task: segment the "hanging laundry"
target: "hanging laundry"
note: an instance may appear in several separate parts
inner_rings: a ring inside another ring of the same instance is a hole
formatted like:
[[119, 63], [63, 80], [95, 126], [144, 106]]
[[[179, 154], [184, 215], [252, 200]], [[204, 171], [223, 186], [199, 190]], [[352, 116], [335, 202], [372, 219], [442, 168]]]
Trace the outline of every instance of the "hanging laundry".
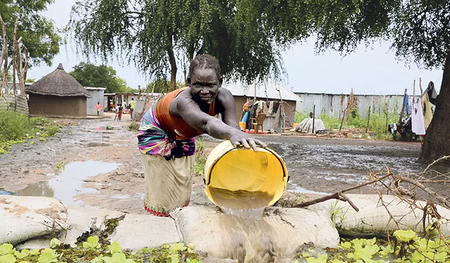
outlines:
[[412, 132], [416, 134], [417, 135], [423, 135], [426, 133], [425, 129], [425, 125], [423, 113], [422, 104], [421, 98], [413, 98], [412, 110], [411, 114], [412, 122]]
[[424, 92], [425, 93], [427, 93], [430, 101], [432, 104], [436, 105], [436, 102], [438, 95], [434, 87], [434, 83], [431, 81], [430, 81], [427, 88]]
[[423, 105], [424, 116], [425, 128], [427, 129], [433, 117], [433, 112], [432, 107], [430, 102], [428, 93], [424, 93], [423, 97], [422, 95]]
[[405, 98], [404, 102], [405, 100], [405, 105], [406, 115], [409, 116], [410, 114], [410, 108], [409, 99], [410, 99], [408, 95], [409, 94], [405, 94]]

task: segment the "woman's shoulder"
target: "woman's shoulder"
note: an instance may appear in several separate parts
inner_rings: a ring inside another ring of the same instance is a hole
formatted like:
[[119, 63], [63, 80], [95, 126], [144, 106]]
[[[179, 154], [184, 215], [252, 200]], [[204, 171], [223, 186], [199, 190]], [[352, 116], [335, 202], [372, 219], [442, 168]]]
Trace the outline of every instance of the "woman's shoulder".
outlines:
[[232, 95], [231, 91], [228, 90], [228, 89], [221, 87], [220, 87], [218, 91], [218, 93], [217, 97], [219, 101], [228, 100], [233, 99], [233, 95]]

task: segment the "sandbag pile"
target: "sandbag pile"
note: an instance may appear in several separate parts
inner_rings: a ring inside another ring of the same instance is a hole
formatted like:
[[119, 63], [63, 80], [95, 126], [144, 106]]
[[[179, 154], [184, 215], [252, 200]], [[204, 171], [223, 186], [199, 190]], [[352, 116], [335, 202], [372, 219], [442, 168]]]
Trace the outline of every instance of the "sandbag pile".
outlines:
[[[307, 207], [308, 209], [325, 213], [333, 220], [340, 235], [355, 237], [371, 237], [375, 236], [382, 237], [386, 237], [389, 231], [390, 234], [399, 228], [406, 230], [413, 230], [419, 234], [423, 234], [423, 222], [422, 224], [423, 212], [422, 208], [427, 204], [423, 201], [415, 201], [418, 207], [414, 207], [397, 197], [392, 195], [383, 195], [381, 201], [379, 195], [353, 194], [348, 194], [347, 197], [361, 210], [357, 212], [345, 201], [330, 200]], [[444, 219], [441, 224], [441, 230], [445, 236], [450, 236], [450, 210], [438, 205], [436, 205], [438, 212]], [[427, 216], [425, 225], [430, 224], [431, 217]]]
[[67, 222], [67, 208], [58, 199], [46, 197], [0, 195], [0, 244], [5, 243], [17, 244], [27, 240], [48, 235], [54, 235], [66, 229], [70, 226]]

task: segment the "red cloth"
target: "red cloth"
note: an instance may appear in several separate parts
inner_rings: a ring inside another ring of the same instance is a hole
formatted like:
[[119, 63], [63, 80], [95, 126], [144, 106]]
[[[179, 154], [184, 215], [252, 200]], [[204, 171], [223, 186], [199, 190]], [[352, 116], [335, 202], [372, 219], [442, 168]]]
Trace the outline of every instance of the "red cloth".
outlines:
[[[144, 205], [145, 210], [152, 215], [158, 216], [161, 217], [170, 217], [170, 214], [162, 212], [159, 212], [151, 209]], [[189, 201], [184, 205], [182, 206], [185, 207], [189, 205], [190, 201]]]
[[[183, 140], [195, 137], [203, 134], [190, 126], [181, 118], [176, 117], [170, 114], [169, 108], [171, 103], [176, 97], [178, 94], [189, 87], [185, 87], [171, 92], [165, 95], [157, 102], [156, 109], [156, 117], [160, 123], [161, 127], [171, 138], [175, 138], [177, 140]], [[208, 114], [215, 117], [215, 99], [210, 105]]]

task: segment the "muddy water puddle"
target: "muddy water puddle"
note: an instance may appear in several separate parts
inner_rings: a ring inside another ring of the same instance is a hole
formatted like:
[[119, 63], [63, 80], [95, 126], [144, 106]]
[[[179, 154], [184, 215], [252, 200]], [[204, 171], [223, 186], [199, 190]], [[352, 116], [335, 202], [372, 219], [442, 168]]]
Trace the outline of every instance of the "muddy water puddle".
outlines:
[[97, 190], [90, 188], [83, 188], [83, 183], [90, 177], [96, 176], [96, 175], [108, 173], [118, 168], [120, 164], [95, 161], [88, 161], [84, 162], [72, 162], [65, 165], [62, 171], [58, 174], [49, 174], [49, 176], [53, 176], [50, 180], [28, 185], [27, 187], [14, 194], [21, 196], [44, 196], [57, 198], [63, 203], [67, 205], [83, 205], [81, 201], [75, 199], [75, 195], [86, 193], [96, 193]]
[[[280, 136], [257, 136], [284, 159], [290, 178], [287, 187], [287, 191], [309, 193], [332, 193], [367, 181], [368, 175], [372, 172], [376, 173], [386, 171], [386, 167], [390, 168], [393, 173], [401, 175], [410, 174], [418, 175], [423, 172], [426, 166], [417, 162], [420, 154], [420, 142], [412, 143], [385, 141], [338, 139], [328, 138], [315, 138]], [[450, 167], [438, 167], [443, 172], [450, 172]]]

